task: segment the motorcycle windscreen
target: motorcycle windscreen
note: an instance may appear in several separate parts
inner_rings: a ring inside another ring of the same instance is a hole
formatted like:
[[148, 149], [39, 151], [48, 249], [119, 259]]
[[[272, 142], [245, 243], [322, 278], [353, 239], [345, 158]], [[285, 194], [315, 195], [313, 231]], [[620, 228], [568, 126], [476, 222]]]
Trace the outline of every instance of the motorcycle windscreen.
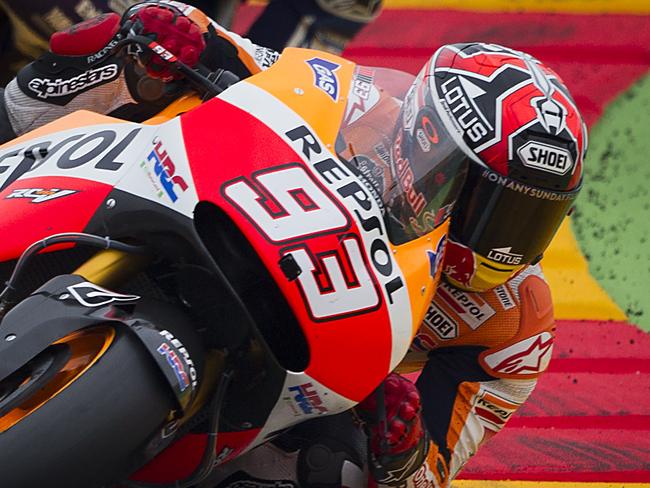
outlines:
[[515, 265], [531, 263], [541, 256], [561, 223], [569, 211], [580, 189], [580, 184], [575, 190], [564, 192], [557, 192], [520, 183], [477, 164], [471, 164], [468, 175], [467, 184], [456, 205], [450, 231], [452, 237], [488, 259], [505, 264]]
[[403, 96], [416, 92], [409, 89], [415, 79], [412, 75], [389, 69], [357, 67], [337, 145], [337, 153], [347, 161], [360, 179], [368, 186], [384, 213], [389, 238], [393, 244], [399, 245], [427, 234], [447, 220], [464, 181], [468, 160], [464, 152], [458, 148], [433, 109], [411, 109], [417, 103], [409, 96], [403, 101]]

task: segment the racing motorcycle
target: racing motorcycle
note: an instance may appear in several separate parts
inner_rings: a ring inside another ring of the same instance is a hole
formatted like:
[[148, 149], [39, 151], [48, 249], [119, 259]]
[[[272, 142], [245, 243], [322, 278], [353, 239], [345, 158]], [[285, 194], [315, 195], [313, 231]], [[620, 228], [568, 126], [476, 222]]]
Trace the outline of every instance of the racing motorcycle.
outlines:
[[[201, 481], [212, 468], [280, 435], [292, 426], [312, 418], [347, 411], [373, 391], [404, 356], [436, 287], [447, 224], [413, 240], [393, 239], [380, 203], [350, 163], [337, 154], [342, 120], [355, 100], [358, 68], [351, 62], [323, 52], [287, 48], [273, 68], [222, 90], [215, 77], [204, 76], [178, 63], [172, 54], [148, 40], [150, 47], [184, 74], [197, 92], [182, 96], [156, 117], [139, 124], [84, 111], [75, 112], [0, 147], [0, 276], [6, 285], [0, 297], [0, 473], [2, 487], [23, 488], [54, 486], [87, 488], [105, 486], [130, 478], [124, 486], [191, 486]], [[181, 469], [171, 469], [168, 462], [180, 455], [192, 457]]]

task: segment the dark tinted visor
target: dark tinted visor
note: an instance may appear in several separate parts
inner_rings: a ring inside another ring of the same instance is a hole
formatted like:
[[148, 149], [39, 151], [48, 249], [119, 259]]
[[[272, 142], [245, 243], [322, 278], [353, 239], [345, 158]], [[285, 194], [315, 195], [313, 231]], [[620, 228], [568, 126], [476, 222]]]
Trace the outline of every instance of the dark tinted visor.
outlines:
[[536, 187], [517, 182], [477, 164], [471, 164], [465, 187], [458, 201], [452, 218], [451, 233], [454, 239], [481, 255], [495, 262], [510, 265], [529, 264], [543, 254], [575, 200], [582, 184], [572, 191], [559, 192]]

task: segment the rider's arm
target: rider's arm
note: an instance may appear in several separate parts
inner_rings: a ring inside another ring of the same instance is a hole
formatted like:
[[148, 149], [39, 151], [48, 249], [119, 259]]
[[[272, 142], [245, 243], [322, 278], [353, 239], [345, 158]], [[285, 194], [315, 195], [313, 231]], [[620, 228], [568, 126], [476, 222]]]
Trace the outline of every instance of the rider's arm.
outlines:
[[[434, 486], [447, 487], [462, 467], [477, 451], [483, 443], [501, 430], [534, 389], [538, 376], [546, 369], [550, 358], [555, 329], [550, 291], [537, 266], [531, 267], [502, 287], [480, 294], [466, 294], [458, 290], [442, 287], [434, 300], [436, 312], [450, 322], [445, 325], [439, 315], [431, 321], [432, 328], [422, 327], [419, 333], [447, 335], [449, 346], [435, 348], [428, 353], [428, 360], [416, 383], [421, 396], [424, 423], [431, 439], [426, 465], [409, 477], [409, 486], [415, 486], [430, 473], [436, 478]], [[428, 340], [419, 335], [420, 347]], [[455, 323], [458, 327], [455, 332], [451, 329]]]
[[144, 32], [178, 55], [181, 60], [188, 59], [191, 66], [198, 61], [211, 70], [222, 68], [232, 72], [241, 79], [269, 67], [277, 58], [277, 52], [256, 45], [246, 39], [224, 29], [197, 9], [178, 2], [153, 4], [149, 1], [146, 6], [127, 11], [122, 20], [115, 14], [106, 14], [53, 35], [49, 51], [22, 69], [6, 88], [2, 101], [12, 130], [19, 135], [79, 109], [84, 109], [136, 121], [142, 120], [159, 111], [179, 94], [185, 85], [171, 77], [158, 76], [164, 79], [164, 84], [157, 79], [157, 73], [147, 65], [148, 76], [134, 63], [126, 62], [124, 57], [110, 54], [111, 47], [123, 36], [122, 29], [125, 20], [136, 15], [142, 21], [142, 12], [147, 9], [155, 15], [144, 16]]

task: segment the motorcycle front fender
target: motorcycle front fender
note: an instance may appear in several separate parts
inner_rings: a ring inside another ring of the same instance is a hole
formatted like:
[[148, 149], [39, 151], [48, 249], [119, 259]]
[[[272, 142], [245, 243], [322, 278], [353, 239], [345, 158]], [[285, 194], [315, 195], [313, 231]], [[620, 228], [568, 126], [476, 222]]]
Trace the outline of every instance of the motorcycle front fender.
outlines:
[[[76, 331], [102, 324], [110, 324], [117, 327], [125, 327], [132, 331], [156, 363], [173, 392], [182, 410], [186, 409], [196, 394], [203, 361], [203, 351], [188, 319], [170, 305], [157, 303], [155, 309], [166, 306], [170, 309], [151, 314], [151, 308], [139, 296], [122, 294], [99, 287], [77, 275], [60, 275], [50, 280], [10, 310], [0, 323], [0, 381], [12, 374], [41, 352], [60, 339]], [[154, 324], [149, 317], [156, 319]]]

